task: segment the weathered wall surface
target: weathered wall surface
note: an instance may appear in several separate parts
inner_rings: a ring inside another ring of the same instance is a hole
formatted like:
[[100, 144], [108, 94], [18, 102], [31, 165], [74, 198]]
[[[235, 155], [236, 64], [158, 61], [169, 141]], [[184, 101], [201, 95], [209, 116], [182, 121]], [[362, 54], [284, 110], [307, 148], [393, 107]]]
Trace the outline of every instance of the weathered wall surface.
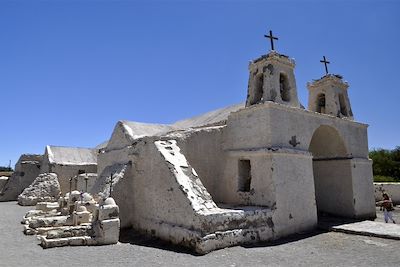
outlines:
[[376, 218], [375, 203], [373, 196], [374, 192], [373, 180], [372, 165], [372, 160], [356, 158], [351, 160], [351, 168], [353, 180], [353, 198], [355, 209], [355, 214], [357, 218]]
[[[93, 187], [97, 179], [97, 173], [88, 173], [84, 174], [78, 175], [77, 186], [77, 190], [83, 192], [91, 192], [91, 190]], [[87, 185], [87, 189], [86, 191], [86, 187]]]
[[[372, 194], [371, 166], [363, 163], [368, 161], [367, 125], [323, 114], [316, 113], [296, 108], [292, 108], [271, 102], [263, 103], [231, 114], [228, 120], [224, 145], [224, 151], [246, 151], [269, 150], [286, 148], [301, 152], [310, 151], [315, 153], [314, 157], [320, 161], [314, 161], [314, 175], [316, 179], [317, 202], [322, 211], [333, 212], [336, 208], [340, 208], [336, 215], [343, 208], [342, 216], [359, 217], [375, 217], [375, 208], [371, 205], [373, 201]], [[339, 160], [352, 159], [351, 164], [359, 167], [351, 169], [349, 162], [347, 167]], [[329, 185], [341, 190], [327, 195]], [[320, 129], [323, 134], [313, 140], [314, 134]], [[319, 153], [326, 150], [331, 150], [329, 154]], [[233, 163], [228, 169], [232, 169], [235, 167]], [[338, 207], [333, 206], [332, 202], [337, 203]], [[231, 173], [227, 179], [233, 179]], [[323, 149], [318, 149], [319, 145]]]
[[[79, 172], [92, 173], [96, 173], [97, 171], [97, 165], [78, 165], [80, 166], [73, 165], [57, 165], [59, 164], [50, 166], [50, 172], [56, 173], [60, 184], [60, 187], [62, 194], [66, 194], [70, 189], [70, 184], [69, 179], [78, 175]], [[75, 185], [75, 181], [72, 181], [72, 190], [74, 190]]]
[[314, 161], [313, 164], [316, 198], [317, 206], [320, 211], [335, 215], [353, 217], [354, 213], [353, 192], [352, 175], [351, 171], [350, 160], [329, 160], [327, 161]]
[[18, 161], [15, 166], [15, 171], [4, 186], [0, 194], [0, 201], [8, 201], [17, 200], [19, 194], [34, 181], [35, 178], [39, 175], [43, 157], [42, 155], [22, 155]]
[[382, 195], [384, 191], [385, 192], [388, 193], [392, 200], [396, 205], [400, 205], [400, 183], [374, 183], [374, 192], [375, 200], [378, 201], [384, 200], [383, 199]]
[[294, 151], [284, 151], [273, 152], [273, 179], [275, 184], [276, 196], [276, 209], [274, 221], [276, 236], [280, 237], [295, 233], [307, 231], [315, 228], [317, 224], [317, 213], [315, 197], [315, 190], [313, 185], [312, 162], [312, 156], [306, 152], [301, 153]]
[[[259, 150], [261, 151], [232, 151], [228, 152], [228, 157], [223, 174], [220, 178], [217, 188], [221, 195], [221, 202], [233, 205], [249, 205], [266, 206], [272, 208], [276, 206], [275, 189], [275, 185], [273, 180], [271, 168], [273, 168], [273, 163], [272, 154], [267, 151]], [[239, 190], [241, 177], [240, 178], [239, 160], [250, 160], [251, 175], [250, 190]]]
[[223, 202], [222, 192], [219, 189], [220, 177], [222, 177], [225, 163], [225, 153], [222, 149], [223, 139], [224, 141], [223, 131], [224, 127], [208, 127], [181, 132], [177, 132], [168, 136], [177, 138], [178, 143], [182, 153], [183, 153], [192, 166], [196, 171], [203, 184], [216, 202]]
[[99, 154], [98, 155], [98, 167], [97, 171], [98, 175], [102, 174], [104, 170], [107, 166], [111, 166], [117, 164], [125, 164], [129, 162], [130, 161], [129, 154], [130, 146], [127, 146], [127, 147], [119, 149], [115, 149], [101, 150]]
[[[271, 102], [267, 102], [260, 105], [255, 105], [243, 110], [231, 114], [226, 127], [231, 137], [225, 141], [225, 147], [232, 149], [267, 147], [275, 146], [293, 148], [292, 141], [296, 143], [295, 148], [301, 150], [308, 151], [314, 132], [322, 125], [326, 125], [335, 128], [343, 139], [349, 156], [353, 157], [368, 158], [367, 125], [327, 115], [296, 108], [291, 108]], [[253, 134], [255, 133], [266, 133], [264, 134]]]
[[[239, 206], [246, 205], [267, 207], [274, 210], [273, 222], [275, 226], [274, 230], [276, 236], [283, 236], [288, 234], [311, 229], [316, 226], [317, 217], [314, 186], [312, 168], [312, 157], [310, 153], [286, 149], [274, 149], [260, 148], [262, 149], [242, 150], [237, 150], [229, 151], [229, 158], [227, 162], [224, 174], [220, 182], [220, 190], [224, 196], [226, 203]], [[246, 192], [239, 190], [240, 171], [238, 168], [238, 162], [244, 159], [250, 161], [251, 171], [251, 181], [249, 190]]]
[[1, 192], [3, 188], [6, 184], [8, 181], [9, 177], [4, 176], [0, 176], [0, 192]]
[[[276, 202], [269, 207], [248, 206], [254, 204], [246, 202], [247, 206], [225, 204], [221, 208], [216, 205], [211, 196], [202, 184], [199, 174], [187, 161], [177, 144], [185, 143], [181, 140], [142, 138], [129, 152], [132, 164], [131, 169], [126, 171], [124, 177], [114, 186], [113, 195], [117, 202], [121, 202], [120, 211], [121, 224], [124, 228], [130, 226], [174, 243], [195, 248], [200, 253], [245, 242], [254, 242], [273, 239], [289, 234], [312, 229], [317, 221], [315, 202], [314, 198], [307, 196], [314, 195], [314, 190], [311, 169], [311, 156], [307, 153], [296, 153], [289, 155], [288, 151], [275, 152], [268, 156], [274, 169], [271, 175], [273, 186], [276, 190]], [[258, 185], [263, 186], [262, 163], [266, 156], [259, 157], [255, 154], [254, 159], [259, 164], [259, 181], [255, 178], [254, 182]], [[261, 198], [263, 187], [257, 192]], [[296, 191], [296, 194], [287, 193]]]
[[[198, 191], [190, 190], [195, 182], [189, 181], [187, 175], [193, 179], [198, 178], [191, 174], [193, 168], [182, 160], [180, 165], [174, 165], [164, 159], [156, 145], [149, 143], [143, 144], [143, 148], [138, 147], [141, 151], [133, 162], [133, 186], [132, 190], [133, 202], [131, 213], [133, 214], [132, 223], [136, 228], [149, 231], [157, 229], [148, 229], [149, 223], [162, 223], [170, 225], [175, 225], [189, 229], [200, 229], [200, 222], [195, 217], [193, 202], [197, 202], [198, 198], [203, 198], [207, 199], [213, 203], [210, 195], [204, 195], [205, 193], [200, 182], [197, 186]], [[175, 176], [173, 170], [179, 170], [179, 173]], [[192, 195], [192, 199], [186, 195], [196, 193], [198, 195]], [[145, 140], [142, 142], [151, 142]], [[159, 141], [163, 143], [168, 141]], [[179, 182], [177, 179], [183, 179]], [[159, 144], [161, 147], [164, 143]]]

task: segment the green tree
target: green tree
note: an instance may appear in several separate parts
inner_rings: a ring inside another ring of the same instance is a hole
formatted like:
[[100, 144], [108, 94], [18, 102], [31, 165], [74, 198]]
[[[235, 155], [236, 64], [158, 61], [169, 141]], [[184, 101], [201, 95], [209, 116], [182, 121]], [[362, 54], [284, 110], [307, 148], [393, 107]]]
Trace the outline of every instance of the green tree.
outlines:
[[373, 172], [374, 176], [384, 176], [395, 180], [400, 182], [400, 148], [398, 145], [394, 150], [380, 149], [375, 149], [369, 152], [369, 156], [373, 161]]
[[10, 172], [14, 170], [10, 167], [0, 166], [0, 171], [6, 172]]

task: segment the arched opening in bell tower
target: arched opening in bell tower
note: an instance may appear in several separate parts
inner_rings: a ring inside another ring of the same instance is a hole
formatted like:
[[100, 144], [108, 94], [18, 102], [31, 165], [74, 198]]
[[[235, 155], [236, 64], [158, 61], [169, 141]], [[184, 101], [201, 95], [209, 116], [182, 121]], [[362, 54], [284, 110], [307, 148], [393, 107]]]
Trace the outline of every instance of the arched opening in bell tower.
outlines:
[[316, 99], [316, 112], [321, 113], [326, 113], [326, 103], [325, 94], [322, 93], [318, 95]]
[[263, 73], [259, 73], [255, 75], [254, 80], [254, 99], [252, 103], [250, 104], [255, 104], [260, 102], [263, 100], [264, 90], [264, 77]]
[[280, 87], [280, 93], [282, 101], [289, 102], [290, 100], [290, 90], [288, 78], [285, 73], [280, 73], [279, 81]]
[[343, 116], [348, 116], [348, 115], [345, 99], [343, 94], [339, 94], [339, 98], [340, 112]]

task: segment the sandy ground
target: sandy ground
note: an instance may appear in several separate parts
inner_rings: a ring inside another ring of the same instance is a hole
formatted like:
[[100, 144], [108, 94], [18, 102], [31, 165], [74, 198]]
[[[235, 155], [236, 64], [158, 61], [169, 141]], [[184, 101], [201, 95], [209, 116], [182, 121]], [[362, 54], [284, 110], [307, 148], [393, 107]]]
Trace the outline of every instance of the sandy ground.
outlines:
[[[268, 244], [260, 244], [255, 247], [248, 247], [240, 246], [219, 250], [203, 256], [193, 255], [186, 251], [152, 240], [145, 240], [135, 237], [126, 238], [116, 245], [96, 247], [72, 247], [56, 248], [44, 250], [38, 244], [34, 236], [25, 236], [22, 232], [22, 226], [19, 221], [29, 208], [19, 206], [14, 202], [2, 202], [0, 206], [0, 231], [1, 235], [0, 248], [0, 266], [400, 266], [400, 241], [330, 232], [318, 232], [311, 234], [298, 236]], [[396, 215], [400, 223], [400, 213]]]

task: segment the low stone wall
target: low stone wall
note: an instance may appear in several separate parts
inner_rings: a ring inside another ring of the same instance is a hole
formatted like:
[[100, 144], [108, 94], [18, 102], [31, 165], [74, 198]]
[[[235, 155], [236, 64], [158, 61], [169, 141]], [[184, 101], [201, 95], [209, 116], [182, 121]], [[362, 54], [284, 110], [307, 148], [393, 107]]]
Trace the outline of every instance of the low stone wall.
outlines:
[[375, 193], [375, 200], [378, 201], [382, 200], [382, 193], [384, 192], [388, 193], [395, 205], [396, 204], [400, 204], [400, 183], [374, 183]]

